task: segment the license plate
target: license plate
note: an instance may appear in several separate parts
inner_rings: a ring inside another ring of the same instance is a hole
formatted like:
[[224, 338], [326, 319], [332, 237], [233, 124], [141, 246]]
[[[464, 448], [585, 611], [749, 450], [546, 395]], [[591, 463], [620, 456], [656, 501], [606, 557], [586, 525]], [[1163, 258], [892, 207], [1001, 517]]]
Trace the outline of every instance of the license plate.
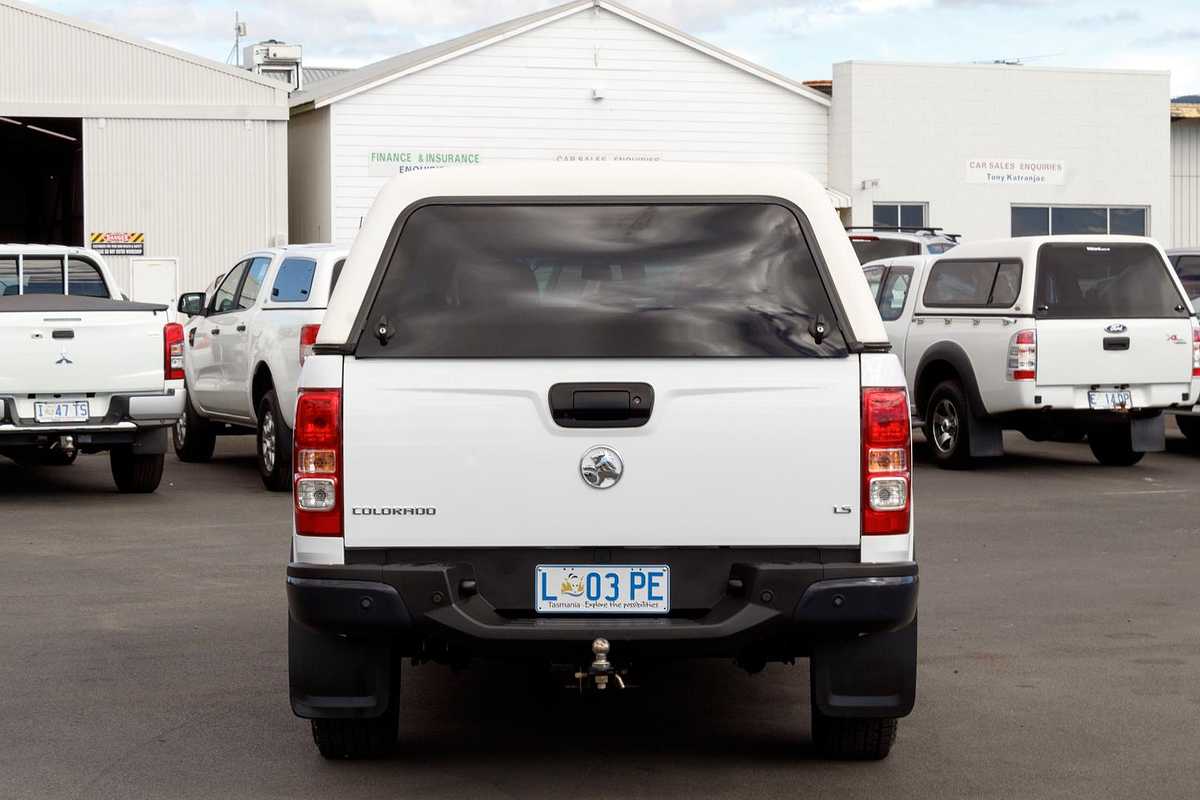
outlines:
[[535, 587], [536, 607], [537, 613], [664, 614], [670, 612], [670, 570], [668, 566], [594, 565], [538, 565], [535, 569]]
[[87, 421], [90, 417], [90, 410], [88, 401], [58, 401], [54, 402], [35, 402], [34, 407], [35, 420], [40, 423], [79, 422]]
[[1088, 394], [1090, 408], [1094, 410], [1118, 410], [1122, 411], [1131, 409], [1131, 391], [1093, 391]]

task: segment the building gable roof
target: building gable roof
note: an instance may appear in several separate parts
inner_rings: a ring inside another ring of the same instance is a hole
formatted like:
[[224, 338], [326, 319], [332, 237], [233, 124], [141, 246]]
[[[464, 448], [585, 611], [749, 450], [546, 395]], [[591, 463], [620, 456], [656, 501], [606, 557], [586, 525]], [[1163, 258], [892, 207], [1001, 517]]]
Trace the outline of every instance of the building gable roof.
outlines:
[[396, 79], [529, 31], [591, 8], [600, 8], [773, 84], [824, 106], [831, 105], [828, 97], [798, 82], [700, 40], [611, 0], [572, 0], [563, 4], [504, 22], [443, 42], [386, 59], [320, 82], [310, 90], [296, 93], [291, 98], [292, 113], [297, 114], [323, 107]]

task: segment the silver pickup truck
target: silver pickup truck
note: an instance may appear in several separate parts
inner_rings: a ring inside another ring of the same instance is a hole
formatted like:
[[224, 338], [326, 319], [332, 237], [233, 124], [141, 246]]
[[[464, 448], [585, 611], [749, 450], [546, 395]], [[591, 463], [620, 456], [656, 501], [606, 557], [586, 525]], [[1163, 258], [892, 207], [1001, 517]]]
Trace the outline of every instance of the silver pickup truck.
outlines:
[[182, 412], [184, 400], [183, 327], [168, 320], [166, 306], [132, 302], [123, 297], [101, 257], [81, 248], [26, 245], [0, 246], [0, 394], [0, 455], [31, 465], [70, 465], [79, 453], [110, 452], [113, 478], [120, 492], [154, 492], [161, 481], [168, 431]]

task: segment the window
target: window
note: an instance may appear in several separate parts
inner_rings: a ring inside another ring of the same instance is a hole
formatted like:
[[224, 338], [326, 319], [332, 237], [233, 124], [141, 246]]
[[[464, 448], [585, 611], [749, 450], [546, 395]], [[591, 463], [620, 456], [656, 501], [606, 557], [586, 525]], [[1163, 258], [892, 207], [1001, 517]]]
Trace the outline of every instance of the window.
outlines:
[[866, 278], [873, 298], [878, 299], [880, 295], [880, 290], [881, 282], [883, 277], [884, 267], [881, 266], [877, 267], [872, 267], [864, 270], [864, 274]]
[[68, 293], [73, 296], [109, 297], [109, 292], [97, 265], [89, 260], [77, 257], [68, 257], [68, 276], [67, 285]]
[[[385, 342], [368, 332], [357, 344], [357, 354], [376, 357], [505, 358], [841, 357], [848, 351], [799, 220], [787, 207], [765, 203], [659, 204], [633, 203], [617, 205], [429, 205], [414, 211], [406, 221], [366, 320], [370, 332], [384, 316], [395, 331]], [[827, 334], [818, 345], [811, 332], [817, 319], [826, 320]]]
[[286, 303], [291, 302], [304, 302], [309, 299], [312, 284], [317, 265], [315, 261], [310, 258], [286, 258], [281, 265], [273, 286], [271, 297], [272, 302]]
[[213, 297], [209, 313], [218, 314], [236, 310], [234, 299], [240, 282], [249, 263], [248, 259], [236, 265], [219, 285]]
[[884, 321], [893, 321], [899, 319], [902, 314], [911, 285], [913, 272], [912, 268], [902, 267], [893, 267], [889, 271], [882, 288], [882, 294], [879, 301], [881, 317]]
[[932, 307], [1009, 307], [1015, 302], [1019, 292], [1021, 277], [1021, 264], [1012, 260], [1002, 262], [986, 260], [972, 261], [947, 259], [936, 262], [932, 268], [924, 294], [924, 305]]
[[237, 304], [238, 310], [244, 310], [253, 306], [256, 301], [271, 262], [271, 258], [259, 256], [252, 259], [246, 273]]
[[875, 203], [873, 209], [873, 225], [877, 227], [895, 227], [918, 228], [926, 226], [926, 217], [927, 203]]
[[331, 298], [337, 285], [345, 263], [345, 259], [340, 259], [333, 265], [331, 279], [329, 294]]
[[[1195, 300], [1200, 299], [1200, 255], [1185, 255], [1178, 258], [1175, 267], [1181, 281], [1190, 299]], [[0, 272], [4, 269], [0, 265]], [[4, 280], [0, 276], [0, 281]]]
[[0, 256], [0, 296], [13, 296], [20, 294], [18, 263], [16, 256]]
[[1189, 314], [1158, 250], [1150, 245], [1136, 244], [1089, 245], [1083, 244], [1046, 244], [1039, 249], [1034, 314], [1041, 318], [1080, 318], [1185, 317]]
[[23, 284], [22, 289], [22, 294], [64, 294], [63, 276], [63, 259], [59, 257], [35, 257], [27, 256], [22, 259]]
[[944, 253], [957, 246], [957, 242], [951, 241], [940, 241], [936, 242], [931, 242], [926, 245], [927, 253], [931, 255], [939, 255]]
[[1148, 209], [1141, 207], [1032, 206], [1012, 206], [1011, 211], [1011, 236], [1114, 234], [1148, 236]]
[[850, 237], [852, 245], [862, 265], [873, 261], [920, 254], [922, 249], [918, 242], [905, 239], [882, 238], [868, 235], [856, 235]]

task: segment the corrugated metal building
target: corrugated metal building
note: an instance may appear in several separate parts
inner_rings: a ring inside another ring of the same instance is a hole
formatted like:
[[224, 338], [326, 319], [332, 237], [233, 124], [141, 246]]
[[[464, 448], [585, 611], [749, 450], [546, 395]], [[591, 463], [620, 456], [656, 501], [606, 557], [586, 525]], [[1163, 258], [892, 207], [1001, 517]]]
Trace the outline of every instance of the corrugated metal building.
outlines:
[[[291, 236], [294, 241], [350, 240], [379, 189], [395, 173], [453, 163], [474, 164], [527, 160], [664, 160], [698, 162], [762, 162], [798, 165], [824, 182], [827, 171], [829, 97], [801, 83], [769, 71], [609, 0], [577, 0], [324, 80], [293, 96], [289, 135]], [[834, 205], [845, 205], [847, 198], [833, 191]]]
[[[0, 0], [0, 187], [0, 240], [82, 245], [105, 233], [95, 247], [132, 253], [179, 259], [179, 291], [203, 289], [239, 252], [280, 242], [287, 236], [287, 88], [278, 82], [169, 48], [139, 40], [11, 0]], [[125, 255], [106, 255], [124, 289], [129, 288], [130, 258]]]
[[1173, 220], [1173, 235], [1171, 245], [1177, 247], [1200, 247], [1200, 105], [1189, 103], [1174, 103], [1171, 107], [1171, 140], [1170, 183]]

